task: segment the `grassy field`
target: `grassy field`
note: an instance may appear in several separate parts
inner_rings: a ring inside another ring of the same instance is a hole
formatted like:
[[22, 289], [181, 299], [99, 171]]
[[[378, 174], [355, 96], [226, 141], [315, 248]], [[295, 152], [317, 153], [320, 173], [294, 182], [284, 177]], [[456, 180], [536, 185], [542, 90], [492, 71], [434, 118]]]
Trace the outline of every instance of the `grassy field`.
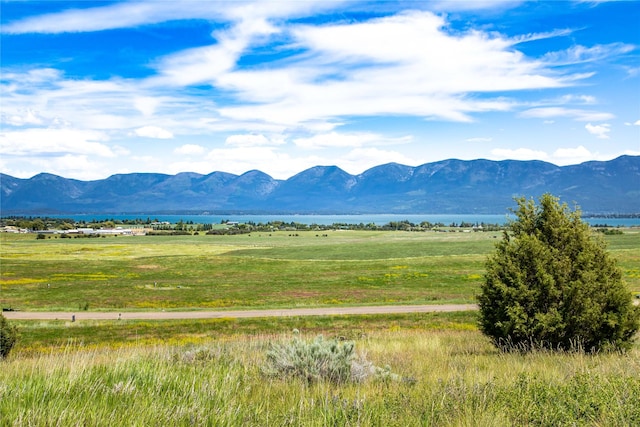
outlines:
[[265, 356], [271, 342], [286, 342], [291, 335], [283, 333], [272, 335], [253, 334], [219, 336], [215, 339], [153, 344], [134, 343], [116, 348], [87, 346], [72, 342], [58, 351], [31, 355], [13, 354], [0, 371], [0, 425], [28, 425], [100, 426], [104, 425], [321, 426], [502, 426], [525, 425], [548, 426], [640, 426], [640, 350], [637, 346], [628, 353], [595, 355], [536, 352], [527, 355], [498, 353], [479, 332], [467, 327], [464, 319], [448, 318], [448, 313], [435, 322], [447, 327], [405, 327], [399, 325], [377, 329], [364, 320], [344, 319], [343, 334], [362, 328], [367, 331], [355, 337], [356, 350], [372, 363], [396, 374], [390, 377], [373, 377], [358, 383], [337, 384], [326, 381], [308, 383], [304, 380], [273, 378], [264, 375]]
[[[537, 353], [499, 353], [478, 330], [475, 312], [233, 319], [150, 321], [13, 321], [19, 329], [19, 341], [7, 360], [0, 361], [0, 426], [46, 425], [83, 426], [121, 425], [224, 426], [342, 425], [377, 426], [469, 426], [558, 425], [640, 426], [640, 342], [625, 354]], [[312, 232], [257, 234], [238, 236], [115, 237], [94, 239], [37, 239], [33, 236], [0, 235], [0, 304], [27, 310], [135, 310], [236, 308], [452, 302], [473, 302], [483, 273], [485, 256], [492, 250], [497, 233], [432, 233], [335, 231], [323, 237]], [[358, 384], [265, 377], [266, 356], [272, 342], [287, 342], [295, 329], [307, 340], [319, 335], [354, 341], [359, 355], [393, 376], [373, 376]], [[622, 235], [606, 236], [612, 255], [617, 258], [631, 289], [640, 292], [640, 232], [631, 230]]]
[[[500, 234], [490, 232], [464, 233], [345, 231], [313, 232], [279, 232], [233, 236], [157, 236], [113, 237], [93, 239], [54, 239], [36, 240], [34, 235], [0, 234], [0, 306], [27, 310], [149, 310], [263, 308], [308, 306], [443, 303], [474, 303], [484, 268], [484, 261]], [[612, 254], [618, 259], [631, 290], [640, 291], [640, 230], [631, 230], [622, 235], [607, 236]]]

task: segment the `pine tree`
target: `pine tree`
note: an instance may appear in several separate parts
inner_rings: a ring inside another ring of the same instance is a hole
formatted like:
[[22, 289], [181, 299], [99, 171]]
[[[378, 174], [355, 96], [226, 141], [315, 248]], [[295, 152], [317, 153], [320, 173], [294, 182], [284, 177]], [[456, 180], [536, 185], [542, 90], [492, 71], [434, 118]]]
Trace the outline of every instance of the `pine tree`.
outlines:
[[9, 324], [4, 316], [0, 313], [0, 359], [7, 357], [10, 351], [11, 351], [17, 340], [17, 328]]
[[486, 271], [479, 298], [481, 331], [490, 337], [496, 346], [504, 350], [528, 350], [540, 348], [563, 350], [584, 350], [590, 352], [625, 349], [630, 346], [640, 325], [640, 309], [633, 306], [631, 295], [622, 278], [622, 272], [608, 252], [604, 240], [593, 236], [588, 225], [581, 220], [579, 209], [570, 211], [566, 204], [560, 204], [558, 199], [548, 193], [540, 198], [538, 206], [533, 200], [517, 199], [516, 219], [510, 223], [510, 229], [497, 244], [495, 253], [489, 256], [486, 263]]

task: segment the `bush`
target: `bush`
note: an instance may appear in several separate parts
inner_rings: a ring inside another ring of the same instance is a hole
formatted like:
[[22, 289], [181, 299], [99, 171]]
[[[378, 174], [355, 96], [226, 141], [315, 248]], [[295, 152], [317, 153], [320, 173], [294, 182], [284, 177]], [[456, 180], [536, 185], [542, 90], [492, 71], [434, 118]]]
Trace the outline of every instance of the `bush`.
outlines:
[[309, 383], [324, 380], [336, 383], [355, 382], [360, 382], [379, 371], [391, 375], [388, 368], [385, 370], [377, 369], [363, 357], [357, 357], [355, 353], [355, 343], [351, 341], [324, 340], [322, 336], [318, 336], [312, 341], [305, 341], [295, 336], [291, 342], [284, 344], [272, 344], [267, 354], [266, 365], [263, 370], [266, 375], [279, 378], [295, 377], [300, 378]]
[[517, 199], [518, 207], [514, 212], [518, 218], [510, 224], [510, 232], [505, 232], [501, 241], [497, 243], [495, 253], [487, 258], [486, 271], [479, 298], [481, 330], [490, 337], [496, 346], [504, 350], [517, 349], [526, 351], [537, 348], [564, 350], [583, 350], [591, 352], [629, 348], [640, 325], [640, 310], [632, 304], [631, 296], [622, 279], [622, 273], [608, 253], [604, 241], [591, 235], [589, 226], [580, 220], [580, 211], [570, 212], [566, 204], [560, 205], [557, 198], [545, 193], [541, 198], [538, 207], [533, 200]]
[[9, 324], [5, 317], [0, 313], [0, 359], [6, 358], [14, 346], [17, 340], [17, 328]]

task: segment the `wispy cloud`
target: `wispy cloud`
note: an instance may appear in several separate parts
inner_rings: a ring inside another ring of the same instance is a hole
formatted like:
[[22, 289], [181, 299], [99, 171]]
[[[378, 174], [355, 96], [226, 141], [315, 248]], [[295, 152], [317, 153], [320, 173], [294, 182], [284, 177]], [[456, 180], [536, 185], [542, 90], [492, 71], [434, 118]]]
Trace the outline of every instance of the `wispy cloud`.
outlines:
[[[494, 92], [561, 87], [569, 84], [577, 76], [562, 76], [549, 72], [539, 63], [514, 50], [512, 40], [474, 31], [454, 36], [444, 30], [446, 23], [443, 18], [428, 12], [408, 12], [402, 14], [353, 24], [349, 23], [319, 26], [297, 25], [283, 31], [291, 37], [291, 45], [305, 53], [267, 69], [245, 70], [202, 66], [212, 62], [219, 64], [229, 63], [224, 43], [180, 58], [189, 64], [174, 68], [174, 60], [163, 62], [162, 75], [185, 75], [184, 69], [209, 70], [209, 79], [223, 89], [231, 91], [241, 100], [253, 100], [250, 104], [220, 108], [222, 116], [238, 120], [256, 119], [294, 126], [310, 121], [331, 121], [346, 116], [396, 114], [468, 122], [472, 113], [509, 110], [514, 106], [502, 97], [482, 98], [467, 96], [472, 93], [490, 94]], [[224, 51], [219, 58], [213, 52]], [[202, 74], [195, 80], [207, 80]]]
[[200, 155], [206, 152], [206, 148], [202, 146], [194, 144], [185, 144], [174, 149], [173, 152], [180, 155]]
[[543, 151], [539, 150], [535, 150], [527, 148], [507, 149], [500, 148], [496, 148], [490, 151], [495, 158], [502, 159], [527, 160], [538, 159], [545, 160], [549, 157], [547, 153]]
[[589, 123], [585, 125], [585, 129], [591, 134], [595, 136], [600, 139], [609, 139], [609, 134], [611, 130], [611, 125], [609, 124], [591, 125], [593, 124]]
[[[183, 104], [193, 102], [180, 90], [195, 85], [210, 85], [213, 95], [220, 94], [234, 102], [221, 106], [211, 103], [210, 116], [240, 130], [249, 121], [255, 126], [281, 126], [281, 130], [301, 127], [331, 129], [350, 116], [402, 115], [471, 123], [475, 113], [512, 110], [514, 104], [500, 95], [492, 98], [490, 94], [529, 89], [557, 88], [571, 85], [583, 75], [562, 74], [546, 69], [546, 65], [514, 49], [518, 41], [492, 33], [473, 31], [453, 35], [447, 31], [445, 18], [430, 12], [411, 11], [355, 23], [347, 22], [326, 25], [290, 24], [285, 19], [315, 9], [337, 5], [315, 2], [300, 4], [296, 2], [239, 3], [229, 7], [228, 3], [190, 2], [187, 8], [168, 2], [141, 2], [118, 4], [46, 15], [8, 24], [3, 30], [11, 33], [30, 32], [94, 31], [156, 23], [166, 20], [194, 18], [219, 20], [230, 25], [214, 31], [212, 45], [183, 50], [155, 60], [157, 74], [139, 81], [114, 78], [106, 81], [68, 80], [57, 70], [43, 70], [6, 76], [17, 88], [10, 92], [9, 103], [25, 108], [19, 87], [30, 91], [34, 98], [43, 99], [67, 120], [79, 126], [127, 130], [155, 126], [147, 118], [167, 113], [193, 128], [203, 120], [203, 108], [185, 109]], [[284, 59], [257, 67], [239, 66], [239, 60], [257, 47], [278, 52]], [[487, 2], [488, 7], [501, 2]], [[37, 85], [27, 83], [35, 78]]]
[[262, 134], [236, 134], [228, 136], [225, 141], [225, 145], [229, 146], [242, 147], [274, 146], [285, 144], [285, 140], [282, 136], [268, 137]]
[[11, 115], [7, 115], [3, 114], [1, 122], [13, 126], [36, 125], [41, 125], [45, 122], [42, 117], [40, 117], [39, 113], [30, 109], [22, 110], [18, 109]]
[[432, 10], [437, 11], [468, 11], [491, 10], [503, 10], [517, 7], [517, 6], [523, 2], [519, 0], [460, 0], [456, 1], [442, 0], [437, 0], [430, 3], [428, 7]]
[[579, 146], [574, 148], [559, 148], [550, 154], [545, 151], [528, 148], [506, 149], [497, 148], [492, 150], [493, 157], [498, 160], [510, 159], [526, 161], [527, 160], [541, 160], [553, 163], [561, 166], [563, 165], [579, 163], [593, 158], [596, 154], [590, 152], [583, 146]]
[[389, 138], [378, 134], [366, 132], [340, 133], [336, 131], [324, 134], [318, 134], [311, 137], [303, 138], [296, 138], [293, 142], [296, 146], [307, 149], [319, 149], [331, 147], [336, 148], [356, 148], [365, 146], [380, 145], [396, 145], [410, 142], [414, 138], [411, 136], [406, 136], [399, 138]]
[[[65, 9], [61, 2], [43, 9], [60, 11], [16, 19], [3, 17], [2, 40], [31, 40], [22, 34], [39, 33], [38, 39], [74, 43], [87, 37], [108, 39], [124, 33], [110, 30], [138, 28], [128, 35], [152, 33], [172, 38], [169, 48], [133, 57], [122, 53], [123, 64], [93, 63], [87, 57], [74, 58], [74, 49], [65, 50], [65, 62], [18, 58], [2, 69], [0, 89], [3, 154], [12, 156], [11, 168], [24, 168], [38, 156], [49, 159], [51, 168], [72, 168], [73, 160], [90, 162], [98, 171], [101, 159], [117, 158], [122, 152], [117, 146], [131, 143], [136, 168], [179, 172], [178, 167], [205, 173], [220, 169], [238, 173], [264, 165], [276, 177], [296, 173], [308, 166], [337, 163], [353, 174], [388, 160], [406, 164], [453, 156], [455, 141], [464, 143], [479, 155], [486, 156], [497, 129], [507, 128], [503, 135], [514, 134], [513, 125], [523, 137], [522, 148], [495, 148], [494, 158], [578, 159], [586, 155], [585, 147], [553, 149], [550, 143], [525, 145], [540, 128], [539, 123], [521, 118], [533, 118], [549, 124], [541, 132], [566, 132], [576, 126], [566, 120], [584, 122], [586, 131], [601, 139], [634, 138], [628, 125], [616, 127], [616, 115], [631, 121], [617, 101], [629, 95], [611, 95], [598, 84], [604, 81], [600, 64], [616, 67], [618, 77], [635, 83], [638, 68], [630, 65], [636, 48], [629, 37], [620, 42], [602, 41], [588, 26], [594, 24], [567, 19], [565, 29], [525, 24], [529, 17], [542, 19], [552, 8], [528, 2], [505, 0], [409, 2], [271, 1], [191, 1], [175, 2], [142, 0], [133, 2], [85, 3], [78, 9]], [[179, 35], [162, 22], [198, 20], [198, 29], [211, 28], [195, 40]], [[151, 142], [140, 138], [151, 138], [167, 152], [144, 153]], [[502, 21], [504, 9], [518, 8], [517, 13]], [[74, 172], [85, 177], [92, 171], [75, 167]], [[145, 72], [120, 73], [128, 66]], [[112, 54], [106, 48], [95, 46], [102, 55]], [[101, 67], [98, 73], [88, 67]]]
[[545, 54], [543, 59], [550, 64], [556, 66], [601, 61], [608, 58], [626, 54], [636, 49], [633, 45], [621, 43], [614, 43], [605, 45], [597, 45], [589, 47], [577, 45], [563, 51], [551, 52]]
[[205, 157], [206, 164], [210, 171], [215, 170], [228, 172], [238, 174], [254, 169], [256, 164], [269, 164], [268, 173], [275, 178], [287, 178], [304, 169], [321, 163], [323, 159], [317, 156], [299, 157], [294, 157], [290, 154], [273, 146], [256, 146], [252, 147], [240, 146], [239, 147], [217, 148], [210, 150]]
[[4, 132], [0, 134], [0, 154], [11, 156], [25, 156], [46, 155], [50, 157], [61, 156], [69, 154], [78, 154], [105, 157], [115, 157], [114, 151], [102, 142], [108, 140], [108, 136], [102, 132], [82, 130], [43, 128], [33, 128], [22, 130]]
[[81, 9], [70, 9], [59, 12], [37, 16], [3, 25], [2, 32], [8, 34], [39, 33], [55, 34], [69, 32], [89, 32], [131, 27], [181, 19], [212, 19], [221, 15], [219, 3], [209, 2], [189, 2], [189, 7], [185, 7], [184, 2], [165, 2], [143, 1], [137, 2], [118, 3], [106, 6]]
[[601, 121], [613, 119], [614, 115], [610, 113], [594, 111], [582, 109], [572, 109], [561, 107], [544, 107], [540, 108], [535, 108], [527, 110], [519, 114], [520, 117], [527, 118], [539, 118], [544, 119], [564, 117], [579, 121]]

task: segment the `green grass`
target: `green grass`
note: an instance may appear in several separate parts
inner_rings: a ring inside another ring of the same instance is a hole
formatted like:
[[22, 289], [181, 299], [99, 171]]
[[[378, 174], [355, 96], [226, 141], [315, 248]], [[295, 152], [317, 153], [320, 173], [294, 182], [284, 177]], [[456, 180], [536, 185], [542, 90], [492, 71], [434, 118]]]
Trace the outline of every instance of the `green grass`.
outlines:
[[[19, 339], [8, 359], [0, 362], [0, 425], [171, 425], [272, 426], [295, 425], [466, 426], [561, 425], [640, 426], [640, 342], [627, 353], [597, 354], [534, 352], [527, 355], [499, 353], [477, 329], [475, 312], [382, 315], [152, 321], [12, 321], [19, 328]], [[185, 309], [312, 306], [346, 304], [390, 304], [424, 302], [473, 302], [484, 270], [484, 259], [493, 247], [495, 233], [429, 233], [336, 231], [323, 238], [313, 233], [255, 233], [250, 236], [113, 237], [102, 239], [49, 239], [37, 241], [34, 236], [0, 235], [0, 305], [30, 310], [77, 310], [88, 302], [90, 310]], [[337, 384], [265, 377], [263, 370], [270, 342], [288, 342], [295, 328], [308, 340], [318, 335], [355, 341], [357, 350], [376, 366], [389, 368], [399, 379], [370, 379], [362, 383]], [[640, 233], [634, 230], [606, 238], [632, 290], [640, 291]]]
[[299, 232], [297, 238], [284, 232], [236, 236], [114, 237], [103, 239], [57, 239], [37, 240], [2, 236], [1, 305], [28, 310], [76, 310], [88, 304], [90, 310], [202, 309], [221, 308], [304, 306], [452, 302], [472, 302], [482, 273], [485, 254], [491, 249], [494, 240], [490, 234], [440, 236], [435, 233], [365, 232], [340, 231], [328, 233], [330, 237], [317, 237], [315, 232]]
[[[54, 239], [36, 240], [34, 236], [0, 235], [0, 305], [25, 310], [96, 310], [217, 309], [308, 306], [441, 303], [474, 303], [484, 269], [484, 262], [500, 235], [496, 233], [467, 233], [332, 231], [320, 234], [310, 231], [261, 233], [235, 236], [159, 236], [113, 237], [97, 239]], [[631, 290], [640, 291], [640, 233], [632, 231], [621, 235], [607, 237], [612, 253], [619, 261]]]
[[[469, 426], [558, 425], [631, 426], [640, 424], [640, 350], [637, 346], [628, 353], [595, 355], [536, 352], [527, 355], [498, 353], [478, 331], [470, 330], [415, 328], [377, 329], [365, 327], [367, 332], [355, 338], [356, 350], [377, 366], [388, 366], [399, 378], [337, 385], [323, 380], [309, 385], [303, 380], [266, 377], [262, 372], [270, 342], [289, 341], [290, 334], [229, 336], [203, 340], [196, 343], [134, 343], [118, 348], [84, 346], [74, 341], [57, 352], [28, 355], [17, 353], [4, 362], [0, 374], [0, 410], [3, 425], [223, 425], [264, 426], [300, 425]], [[312, 339], [316, 334], [302, 329], [304, 338]]]
[[70, 344], [79, 345], [85, 348], [105, 347], [114, 348], [124, 347], [134, 344], [169, 344], [201, 343], [214, 339], [224, 339], [241, 337], [277, 334], [295, 329], [301, 329], [313, 334], [322, 334], [328, 337], [359, 338], [372, 331], [431, 330], [476, 330], [476, 312], [396, 314], [383, 315], [284, 317], [258, 318], [224, 318], [193, 320], [166, 320], [148, 321], [128, 320], [90, 321], [72, 322], [63, 320], [45, 321], [11, 321], [19, 330], [19, 339], [13, 351], [14, 357], [29, 356], [43, 352], [62, 351]]

